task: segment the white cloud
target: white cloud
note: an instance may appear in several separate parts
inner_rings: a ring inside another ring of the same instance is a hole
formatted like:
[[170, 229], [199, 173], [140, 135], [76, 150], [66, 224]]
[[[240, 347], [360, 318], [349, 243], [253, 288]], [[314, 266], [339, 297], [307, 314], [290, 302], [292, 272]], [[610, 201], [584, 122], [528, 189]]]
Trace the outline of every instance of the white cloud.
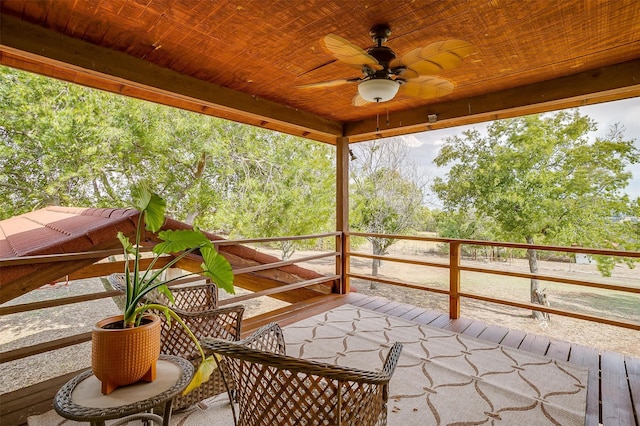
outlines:
[[407, 135], [404, 135], [400, 137], [404, 145], [406, 146], [415, 148], [416, 147], [420, 147], [423, 143], [423, 141], [419, 140], [415, 135], [411, 134]]

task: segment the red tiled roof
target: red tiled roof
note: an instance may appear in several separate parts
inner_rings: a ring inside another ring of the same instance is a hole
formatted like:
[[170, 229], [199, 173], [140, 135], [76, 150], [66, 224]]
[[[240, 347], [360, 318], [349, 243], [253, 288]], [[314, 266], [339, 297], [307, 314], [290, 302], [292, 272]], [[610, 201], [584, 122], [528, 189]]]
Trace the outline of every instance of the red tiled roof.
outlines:
[[[41, 255], [88, 252], [122, 247], [116, 235], [119, 230], [129, 237], [134, 236], [139, 212], [135, 209], [91, 208], [75, 208], [51, 206], [42, 209], [0, 221], [0, 259], [7, 259]], [[47, 283], [54, 282], [71, 273], [95, 263], [97, 259], [77, 259], [79, 260], [39, 263], [25, 263], [0, 267], [0, 304], [38, 288]], [[305, 279], [312, 279], [322, 276], [315, 272], [292, 264], [272, 271], [264, 271], [250, 274], [252, 278], [239, 276], [240, 280], [249, 280], [253, 283], [267, 281], [274, 285]], [[277, 258], [257, 251], [248, 247], [238, 245], [221, 247], [220, 252], [224, 254], [234, 267], [239, 267], [277, 262]], [[180, 229], [191, 228], [190, 225], [168, 218], [162, 229]], [[204, 233], [213, 240], [222, 238], [210, 233]]]
[[[73, 208], [52, 206], [0, 221], [0, 259], [30, 256], [95, 251], [119, 247], [121, 243], [116, 239], [117, 232], [121, 231], [127, 235], [134, 235], [138, 211], [133, 209], [117, 209]], [[45, 264], [24, 264], [0, 268], [0, 302], [4, 302], [39, 287], [44, 283], [52, 281], [90, 264], [96, 260], [86, 259]]]

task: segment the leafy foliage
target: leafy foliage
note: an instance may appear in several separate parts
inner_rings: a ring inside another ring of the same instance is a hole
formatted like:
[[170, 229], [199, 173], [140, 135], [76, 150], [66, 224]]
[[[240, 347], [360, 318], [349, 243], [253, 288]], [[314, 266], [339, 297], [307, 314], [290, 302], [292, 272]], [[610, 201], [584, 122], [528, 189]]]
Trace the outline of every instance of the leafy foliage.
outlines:
[[[140, 186], [133, 189], [134, 205], [140, 209], [136, 231], [136, 241], [134, 246], [122, 232], [118, 232], [118, 238], [123, 246], [125, 258], [125, 287], [124, 326], [127, 328], [139, 325], [143, 315], [149, 309], [161, 310], [168, 321], [174, 320], [180, 324], [195, 343], [202, 357], [202, 362], [187, 388], [186, 392], [190, 391], [209, 379], [215, 367], [215, 361], [212, 356], [206, 357], [200, 343], [183, 320], [168, 306], [157, 303], [148, 303], [145, 299], [155, 290], [166, 296], [170, 302], [174, 303], [174, 298], [167, 285], [175, 280], [196, 274], [190, 273], [168, 279], [163, 278], [166, 271], [187, 255], [197, 250], [203, 253], [203, 274], [213, 279], [216, 284], [230, 293], [234, 293], [233, 282], [234, 278], [231, 266], [227, 260], [217, 252], [210, 240], [198, 230], [168, 230], [159, 232], [158, 236], [162, 242], [155, 245], [153, 249], [154, 256], [146, 270], [141, 270], [139, 263], [141, 259], [140, 244], [143, 231], [142, 224], [146, 222], [146, 229], [155, 232], [159, 231], [164, 222], [166, 203], [162, 198], [145, 187]], [[163, 254], [177, 253], [174, 258], [162, 267], [157, 267], [156, 262]]]
[[129, 189], [143, 183], [154, 191], [165, 195], [172, 217], [211, 230], [233, 231], [235, 235], [243, 237], [296, 235], [332, 230], [335, 193], [334, 150], [330, 146], [193, 113], [98, 91], [0, 66], [0, 216], [0, 220], [49, 205], [105, 207], [124, 207], [130, 204]]
[[[244, 126], [241, 131], [244, 136], [228, 146], [227, 164], [238, 165], [233, 170], [227, 169], [231, 173], [221, 176], [226, 181], [228, 201], [216, 213], [214, 218], [216, 223], [231, 231], [232, 236], [251, 238], [293, 235], [306, 235], [318, 232], [327, 232], [333, 229], [333, 219], [335, 215], [335, 151], [326, 145], [284, 135], [263, 132]], [[288, 258], [296, 247], [290, 246], [291, 242], [279, 243], [283, 259]]]
[[[624, 140], [622, 128], [614, 125], [607, 138], [591, 141], [588, 135], [597, 128], [591, 119], [574, 111], [565, 111], [552, 115], [535, 115], [493, 122], [488, 128], [488, 134], [484, 136], [473, 130], [447, 140], [434, 162], [439, 166], [452, 166], [445, 179], [437, 178], [432, 186], [448, 210], [473, 211], [494, 221], [496, 236], [507, 241], [627, 249], [638, 249], [640, 240], [628, 238], [629, 227], [613, 220], [615, 216], [629, 214], [631, 203], [623, 191], [632, 176], [625, 170], [628, 165], [640, 161], [640, 156], [632, 141]], [[601, 263], [604, 273], [610, 268]]]

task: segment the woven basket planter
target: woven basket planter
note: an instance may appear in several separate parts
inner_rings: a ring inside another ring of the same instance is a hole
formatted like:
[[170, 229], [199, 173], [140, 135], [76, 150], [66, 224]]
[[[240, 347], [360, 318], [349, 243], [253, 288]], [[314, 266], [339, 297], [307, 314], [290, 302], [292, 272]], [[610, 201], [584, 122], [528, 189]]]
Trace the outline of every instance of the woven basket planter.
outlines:
[[123, 329], [122, 325], [123, 315], [103, 319], [94, 326], [92, 333], [92, 367], [94, 375], [101, 381], [102, 394], [108, 394], [117, 388], [143, 380], [149, 382], [155, 380], [156, 372], [156, 363], [160, 354], [161, 319], [155, 315], [144, 315], [142, 325], [133, 328]]

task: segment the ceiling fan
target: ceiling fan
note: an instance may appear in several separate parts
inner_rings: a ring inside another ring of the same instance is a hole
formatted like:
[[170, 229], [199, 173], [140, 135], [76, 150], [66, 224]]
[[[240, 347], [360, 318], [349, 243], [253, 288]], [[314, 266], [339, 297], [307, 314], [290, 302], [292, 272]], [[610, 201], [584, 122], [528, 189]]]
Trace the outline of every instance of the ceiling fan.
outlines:
[[361, 70], [363, 77], [327, 81], [298, 86], [300, 88], [321, 88], [332, 87], [350, 83], [358, 83], [358, 92], [352, 100], [353, 106], [361, 106], [371, 102], [383, 102], [393, 99], [397, 93], [424, 99], [434, 98], [446, 95], [453, 91], [454, 85], [451, 81], [435, 76], [441, 72], [460, 66], [463, 58], [475, 52], [475, 47], [468, 42], [454, 39], [432, 43], [424, 47], [413, 49], [399, 58], [391, 48], [382, 45], [392, 32], [387, 25], [376, 25], [369, 32], [375, 45], [365, 50], [334, 34], [330, 34], [321, 39], [321, 43], [325, 50], [341, 62]]

